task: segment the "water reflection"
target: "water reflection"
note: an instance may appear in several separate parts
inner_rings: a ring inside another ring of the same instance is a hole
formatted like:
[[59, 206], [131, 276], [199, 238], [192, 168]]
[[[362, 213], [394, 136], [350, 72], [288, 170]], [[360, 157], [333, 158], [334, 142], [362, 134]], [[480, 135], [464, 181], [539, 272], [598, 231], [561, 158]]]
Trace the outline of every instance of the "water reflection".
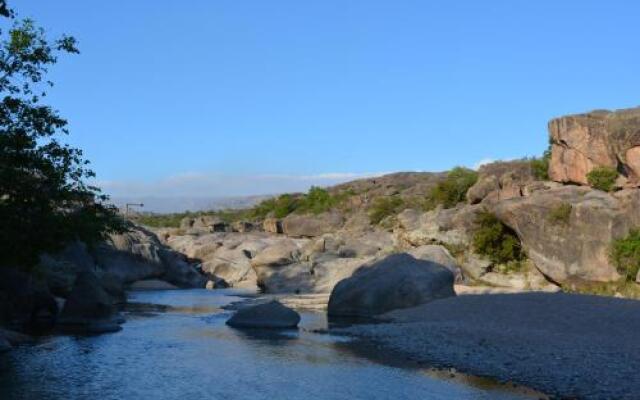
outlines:
[[384, 399], [393, 398], [455, 399], [518, 399], [527, 397], [490, 388], [482, 389], [425, 375], [422, 371], [390, 366], [357, 355], [345, 348], [346, 338], [314, 333], [328, 328], [326, 318], [320, 313], [303, 313], [300, 329], [282, 332], [239, 330], [228, 327], [225, 322], [232, 312], [220, 308], [244, 293], [229, 291], [189, 291], [138, 292], [131, 296], [132, 305], [125, 312], [127, 321], [122, 331], [112, 334], [89, 337], [58, 336], [47, 338], [35, 346], [23, 347], [0, 357], [0, 399], [158, 399], [296, 399], [305, 398], [332, 399]]

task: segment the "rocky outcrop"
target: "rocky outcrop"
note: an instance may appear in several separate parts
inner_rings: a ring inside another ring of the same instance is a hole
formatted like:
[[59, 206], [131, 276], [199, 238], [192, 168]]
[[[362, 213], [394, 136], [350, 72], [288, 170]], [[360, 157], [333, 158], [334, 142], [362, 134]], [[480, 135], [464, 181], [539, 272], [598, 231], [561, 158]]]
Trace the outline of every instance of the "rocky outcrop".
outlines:
[[231, 231], [231, 226], [220, 218], [215, 216], [207, 215], [201, 215], [194, 217], [187, 217], [183, 218], [180, 224], [180, 228], [191, 233], [197, 233], [226, 232]]
[[394, 254], [370, 266], [362, 268], [356, 272], [350, 277], [338, 283], [334, 288], [329, 299], [328, 312], [329, 316], [346, 317], [370, 317], [397, 309], [412, 307], [438, 299], [456, 295], [453, 289], [454, 276], [448, 269], [443, 266], [430, 261], [418, 260], [408, 254]]
[[83, 333], [97, 333], [114, 332], [121, 329], [119, 323], [121, 320], [117, 315], [117, 311], [114, 305], [115, 300], [106, 290], [97, 274], [89, 269], [80, 273], [75, 282], [73, 290], [67, 299], [58, 321], [59, 326], [63, 331], [67, 331]]
[[519, 160], [515, 161], [496, 162], [483, 165], [478, 169], [478, 181], [467, 191], [467, 199], [470, 204], [477, 204], [489, 196], [493, 195], [493, 201], [498, 201], [521, 196], [523, 191], [527, 185], [536, 180], [531, 166], [531, 162], [527, 160]]
[[293, 310], [283, 305], [277, 301], [270, 302], [248, 307], [240, 310], [233, 315], [226, 323], [226, 324], [235, 328], [272, 329], [289, 329], [297, 327], [301, 319], [299, 314]]
[[292, 237], [315, 237], [320, 236], [326, 233], [335, 232], [341, 227], [344, 222], [344, 218], [340, 213], [334, 212], [330, 212], [317, 215], [307, 214], [303, 215], [295, 214], [290, 214], [282, 220], [282, 232], [286, 235]]
[[111, 235], [107, 241], [97, 247], [94, 253], [95, 262], [103, 270], [123, 282], [128, 283], [146, 279], [161, 279], [180, 287], [186, 288], [191, 287], [205, 287], [206, 279], [191, 266], [183, 255], [164, 246], [154, 234], [140, 227], [135, 227], [129, 232]]
[[640, 108], [615, 111], [596, 111], [584, 114], [574, 115], [553, 119], [549, 124], [549, 129], [552, 146], [552, 155], [550, 163], [549, 174], [551, 179], [558, 182], [569, 183], [588, 184], [587, 175], [593, 168], [600, 166], [610, 167], [617, 170], [628, 180], [628, 184], [636, 186], [640, 183]]
[[[626, 190], [613, 195], [583, 187], [566, 186], [537, 191], [528, 196], [495, 205], [492, 209], [495, 214], [518, 234], [528, 256], [542, 273], [554, 281], [563, 284], [578, 284], [586, 282], [607, 282], [617, 280], [621, 278], [609, 257], [611, 243], [614, 239], [624, 236], [631, 228], [640, 226], [640, 192], [636, 190]], [[563, 206], [565, 213], [559, 216], [556, 210]]]

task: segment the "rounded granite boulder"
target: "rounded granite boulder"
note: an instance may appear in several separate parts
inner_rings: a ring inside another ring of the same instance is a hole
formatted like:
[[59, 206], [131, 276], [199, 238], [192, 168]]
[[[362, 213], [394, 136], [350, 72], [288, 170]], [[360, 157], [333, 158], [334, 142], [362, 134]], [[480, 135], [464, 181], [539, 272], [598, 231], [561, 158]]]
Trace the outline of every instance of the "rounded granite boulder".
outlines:
[[285, 329], [296, 328], [300, 320], [300, 314], [276, 301], [269, 302], [245, 308], [240, 310], [229, 319], [226, 323], [230, 326], [236, 328], [280, 329]]

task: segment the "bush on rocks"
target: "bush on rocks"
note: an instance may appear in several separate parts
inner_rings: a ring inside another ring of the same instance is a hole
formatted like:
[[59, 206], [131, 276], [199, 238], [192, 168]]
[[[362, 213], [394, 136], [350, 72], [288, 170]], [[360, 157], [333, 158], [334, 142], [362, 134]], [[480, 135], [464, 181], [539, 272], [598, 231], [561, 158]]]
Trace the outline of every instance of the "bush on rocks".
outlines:
[[476, 221], [476, 228], [473, 238], [473, 245], [475, 252], [488, 257], [492, 262], [498, 264], [508, 264], [524, 260], [524, 253], [520, 242], [515, 232], [503, 223], [493, 214], [487, 211], [483, 211], [477, 214]]
[[634, 229], [626, 237], [616, 240], [612, 243], [611, 256], [612, 260], [619, 272], [625, 276], [628, 280], [632, 281], [636, 280], [640, 266], [640, 229]]
[[597, 167], [590, 171], [587, 175], [587, 180], [590, 186], [596, 189], [608, 192], [612, 191], [614, 187], [616, 180], [618, 176], [618, 172], [614, 168], [608, 167]]
[[459, 203], [465, 201], [467, 191], [478, 181], [478, 173], [470, 169], [462, 167], [456, 167], [450, 171], [445, 179], [437, 184], [432, 190], [429, 197], [434, 206], [441, 205], [445, 208], [450, 208], [454, 207]]

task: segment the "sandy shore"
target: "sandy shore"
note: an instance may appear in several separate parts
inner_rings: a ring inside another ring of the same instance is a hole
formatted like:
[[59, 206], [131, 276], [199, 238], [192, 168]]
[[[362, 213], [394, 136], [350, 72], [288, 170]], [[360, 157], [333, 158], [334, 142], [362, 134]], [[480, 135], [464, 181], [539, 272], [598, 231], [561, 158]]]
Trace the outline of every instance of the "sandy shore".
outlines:
[[640, 301], [581, 295], [538, 293], [521, 294], [469, 295], [437, 301], [415, 308], [397, 311], [383, 316], [394, 322], [381, 324], [358, 325], [338, 330], [372, 341], [413, 361], [429, 367], [454, 368], [464, 373], [517, 383], [563, 398], [608, 399], [640, 399]]

